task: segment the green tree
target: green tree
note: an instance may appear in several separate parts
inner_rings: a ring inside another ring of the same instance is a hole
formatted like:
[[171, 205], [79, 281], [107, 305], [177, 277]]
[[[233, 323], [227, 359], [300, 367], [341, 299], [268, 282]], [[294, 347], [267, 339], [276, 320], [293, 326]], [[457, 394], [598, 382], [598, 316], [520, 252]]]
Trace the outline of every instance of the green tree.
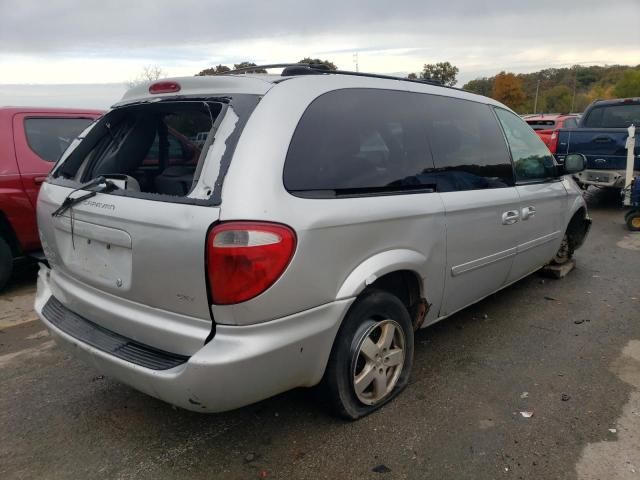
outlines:
[[623, 75], [621, 80], [617, 82], [614, 88], [615, 97], [640, 97], [640, 70], [628, 70]]
[[416, 80], [418, 78], [416, 73], [409, 73], [407, 77], [408, 79], [412, 80]]
[[463, 89], [477, 94], [487, 96], [491, 96], [493, 88], [493, 78], [482, 77], [470, 81], [463, 85]]
[[425, 64], [423, 70], [420, 74], [420, 78], [427, 80], [434, 80], [448, 86], [454, 86], [457, 82], [457, 75], [459, 71], [458, 67], [454, 66], [449, 62], [440, 62], [435, 64]]
[[314, 58], [306, 57], [302, 59], [297, 63], [312, 64], [322, 64], [326, 66], [331, 70], [337, 70], [338, 68], [334, 63], [328, 60], [322, 60], [318, 58]]
[[525, 103], [526, 96], [522, 88], [522, 80], [512, 73], [507, 73], [503, 71], [495, 76], [491, 97], [503, 103], [514, 110], [518, 110], [522, 108], [524, 101]]
[[232, 69], [224, 65], [219, 64], [215, 67], [208, 68], [203, 70], [197, 74], [195, 75], [198, 76], [203, 76], [221, 74], [227, 72], [228, 72]]
[[[233, 70], [241, 69], [242, 68], [253, 67], [257, 66], [257, 64], [252, 62], [245, 61], [238, 64], [234, 64], [234, 66]], [[259, 68], [255, 68], [257, 69], [252, 69], [246, 70], [242, 73], [267, 73], [267, 70]]]
[[544, 91], [545, 107], [546, 112], [569, 113], [571, 109], [572, 99], [573, 94], [572, 89], [565, 85], [558, 85], [545, 92]]

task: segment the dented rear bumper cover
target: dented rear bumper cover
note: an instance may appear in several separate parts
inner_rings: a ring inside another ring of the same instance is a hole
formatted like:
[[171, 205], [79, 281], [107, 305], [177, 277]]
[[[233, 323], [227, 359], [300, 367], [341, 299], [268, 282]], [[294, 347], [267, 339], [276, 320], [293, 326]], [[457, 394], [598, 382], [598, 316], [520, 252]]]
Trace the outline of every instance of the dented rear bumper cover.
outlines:
[[[42, 266], [39, 274], [35, 310], [58, 344], [73, 354], [83, 358], [103, 373], [147, 394], [188, 410], [204, 412], [220, 412], [244, 406], [296, 387], [316, 385], [324, 373], [331, 347], [341, 321], [353, 299], [338, 301], [276, 320], [249, 326], [217, 326], [215, 337], [191, 356], [172, 368], [158, 369], [148, 364], [144, 366], [108, 352], [95, 340], [81, 339], [82, 334], [46, 317], [51, 315], [45, 308], [52, 298], [47, 267]], [[92, 326], [91, 319], [84, 319]]]

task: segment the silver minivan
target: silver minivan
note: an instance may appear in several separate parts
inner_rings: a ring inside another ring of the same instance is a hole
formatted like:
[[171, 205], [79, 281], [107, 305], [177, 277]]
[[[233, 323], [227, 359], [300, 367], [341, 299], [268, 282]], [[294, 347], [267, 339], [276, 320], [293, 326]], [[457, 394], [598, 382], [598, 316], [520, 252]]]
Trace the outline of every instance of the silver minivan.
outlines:
[[[530, 127], [508, 108], [489, 98], [425, 82], [348, 72], [328, 72], [312, 65], [293, 65], [277, 75], [240, 73], [163, 80], [135, 87], [71, 145], [42, 187], [38, 202], [39, 231], [49, 265], [40, 269], [35, 309], [56, 340], [102, 372], [152, 396], [193, 411], [218, 412], [240, 407], [296, 387], [320, 386], [337, 413], [355, 420], [391, 400], [406, 386], [412, 369], [414, 331], [437, 322], [552, 262], [565, 263], [583, 242], [591, 223], [580, 191], [567, 175], [583, 169], [584, 158], [575, 154], [559, 165]], [[204, 144], [191, 141], [201, 132], [208, 132]]]

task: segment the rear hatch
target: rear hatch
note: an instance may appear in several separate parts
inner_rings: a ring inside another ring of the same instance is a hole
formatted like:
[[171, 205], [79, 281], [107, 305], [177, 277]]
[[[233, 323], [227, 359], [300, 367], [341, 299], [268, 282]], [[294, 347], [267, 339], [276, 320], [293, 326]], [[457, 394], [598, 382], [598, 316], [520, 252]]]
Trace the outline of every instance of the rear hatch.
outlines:
[[205, 243], [208, 230], [220, 215], [222, 181], [242, 129], [258, 99], [256, 95], [221, 96], [201, 98], [165, 98], [152, 102], [136, 102], [115, 108], [81, 136], [64, 155], [41, 190], [38, 203], [38, 219], [43, 248], [52, 268], [50, 286], [52, 293], [64, 306], [100, 326], [147, 345], [183, 355], [194, 354], [213, 330], [205, 268]]

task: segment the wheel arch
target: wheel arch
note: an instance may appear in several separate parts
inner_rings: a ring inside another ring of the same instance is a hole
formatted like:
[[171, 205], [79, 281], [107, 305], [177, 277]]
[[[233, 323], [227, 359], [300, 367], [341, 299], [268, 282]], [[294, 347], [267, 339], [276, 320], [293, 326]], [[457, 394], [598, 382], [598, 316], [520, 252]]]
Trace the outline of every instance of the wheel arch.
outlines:
[[576, 210], [571, 217], [566, 229], [566, 233], [570, 248], [572, 251], [578, 249], [583, 244], [591, 225], [591, 220], [587, 213], [586, 207], [583, 205]]
[[374, 288], [386, 291], [395, 295], [405, 304], [411, 316], [415, 330], [420, 327], [428, 311], [430, 303], [426, 296], [424, 285], [425, 281], [419, 271], [423, 269], [427, 258], [422, 254], [412, 250], [396, 249], [377, 254], [365, 260], [348, 275], [338, 291], [337, 300], [359, 296], [364, 292]]

